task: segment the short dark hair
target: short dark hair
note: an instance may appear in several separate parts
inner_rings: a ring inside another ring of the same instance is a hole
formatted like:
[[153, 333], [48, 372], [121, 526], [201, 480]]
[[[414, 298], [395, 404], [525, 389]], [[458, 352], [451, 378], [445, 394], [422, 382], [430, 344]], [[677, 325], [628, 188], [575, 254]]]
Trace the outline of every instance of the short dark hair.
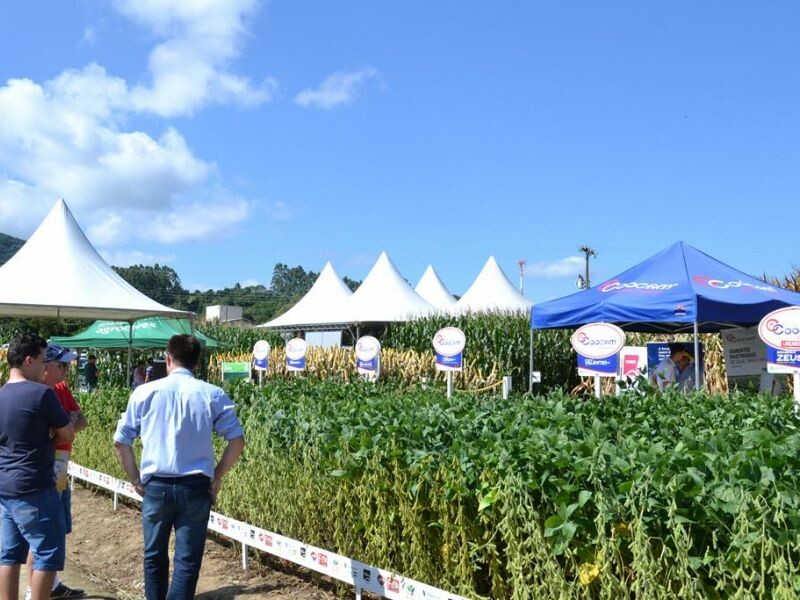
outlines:
[[166, 351], [175, 363], [187, 369], [192, 370], [196, 367], [199, 361], [202, 348], [198, 339], [191, 335], [187, 334], [178, 334], [171, 337], [167, 344]]
[[685, 347], [683, 343], [678, 342], [674, 342], [669, 344], [670, 356], [671, 357], [680, 352], [686, 352]]
[[40, 336], [31, 332], [25, 332], [14, 337], [9, 343], [7, 359], [10, 368], [20, 368], [24, 362], [25, 358], [29, 356], [35, 358], [39, 356], [47, 347], [47, 342]]
[[96, 360], [97, 356], [93, 354], [89, 354], [87, 358], [87, 360]]

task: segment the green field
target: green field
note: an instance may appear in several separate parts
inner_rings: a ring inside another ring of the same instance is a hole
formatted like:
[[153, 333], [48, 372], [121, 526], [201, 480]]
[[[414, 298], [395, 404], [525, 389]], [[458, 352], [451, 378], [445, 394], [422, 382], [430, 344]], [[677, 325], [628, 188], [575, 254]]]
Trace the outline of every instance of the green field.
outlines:
[[[397, 390], [364, 384], [310, 383], [299, 379], [259, 389], [245, 383], [230, 388], [249, 441], [244, 458], [227, 480], [217, 508], [225, 514], [472, 597], [513, 598], [595, 598], [754, 597], [797, 598], [800, 592], [800, 436], [790, 400], [743, 394], [723, 395], [636, 394], [587, 400], [563, 395], [499, 397], [458, 394], [448, 402], [440, 389]], [[110, 446], [114, 423], [127, 402], [124, 390], [110, 390], [79, 398], [92, 425], [77, 441], [74, 460], [92, 468], [120, 475]]]

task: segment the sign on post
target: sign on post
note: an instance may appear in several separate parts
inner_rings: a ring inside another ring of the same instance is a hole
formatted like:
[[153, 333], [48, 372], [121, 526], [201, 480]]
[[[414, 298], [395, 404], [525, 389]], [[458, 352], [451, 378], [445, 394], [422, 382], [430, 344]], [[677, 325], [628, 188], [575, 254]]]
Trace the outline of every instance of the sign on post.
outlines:
[[308, 346], [305, 340], [301, 338], [293, 338], [287, 342], [285, 349], [286, 355], [286, 363], [288, 371], [299, 372], [305, 370], [306, 366], [306, 354]]
[[616, 377], [619, 369], [619, 352], [625, 344], [625, 334], [619, 327], [608, 323], [590, 323], [579, 328], [571, 337], [571, 345], [578, 355], [578, 372], [580, 376], [594, 376], [595, 395], [600, 398], [601, 392], [600, 377]]
[[437, 331], [433, 339], [433, 344], [436, 355], [436, 369], [439, 371], [463, 371], [463, 352], [466, 341], [465, 335], [459, 328], [453, 327], [447, 327]]
[[377, 380], [380, 370], [380, 352], [381, 346], [379, 341], [372, 336], [363, 336], [357, 340], [355, 348], [357, 372], [363, 375], [370, 380]]
[[785, 373], [800, 374], [800, 307], [787, 307], [772, 312], [765, 316], [760, 323], [758, 329], [759, 335], [767, 346], [767, 368], [770, 373]]
[[729, 390], [742, 389], [749, 389], [760, 390], [763, 373], [766, 369], [767, 357], [767, 347], [759, 335], [756, 327], [751, 328], [739, 328], [723, 330], [721, 334], [728, 386]]
[[246, 362], [223, 362], [221, 365], [221, 369], [222, 381], [226, 382], [244, 379], [250, 380], [251, 376], [250, 367], [250, 363]]
[[264, 340], [258, 340], [255, 344], [253, 350], [253, 361], [254, 369], [261, 371], [265, 371], [268, 370], [268, 365], [270, 349], [270, 346], [268, 342]]

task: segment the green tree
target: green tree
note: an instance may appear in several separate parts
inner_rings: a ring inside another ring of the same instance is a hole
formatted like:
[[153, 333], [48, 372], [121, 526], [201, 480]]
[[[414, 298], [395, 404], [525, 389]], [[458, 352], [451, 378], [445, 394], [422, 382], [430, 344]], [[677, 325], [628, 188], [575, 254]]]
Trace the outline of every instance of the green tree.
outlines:
[[174, 306], [178, 298], [186, 294], [179, 277], [175, 270], [168, 266], [156, 264], [152, 266], [136, 265], [128, 267], [112, 267], [120, 276], [138, 290], [154, 300], [168, 306]]

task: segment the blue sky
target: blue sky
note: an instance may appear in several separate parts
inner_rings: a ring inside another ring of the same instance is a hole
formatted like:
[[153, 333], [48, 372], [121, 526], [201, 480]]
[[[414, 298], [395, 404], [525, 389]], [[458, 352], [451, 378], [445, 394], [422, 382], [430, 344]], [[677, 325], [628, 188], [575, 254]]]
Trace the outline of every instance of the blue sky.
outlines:
[[746, 272], [783, 274], [800, 261], [796, 240], [800, 149], [799, 35], [800, 5], [792, 2], [462, 2], [369, 2], [214, 0], [177, 5], [157, 0], [67, 0], [56, 2], [3, 3], [0, 13], [0, 231], [27, 237], [59, 196], [63, 196], [92, 241], [112, 263], [161, 262], [174, 266], [186, 286], [217, 287], [253, 282], [267, 283], [276, 261], [318, 270], [330, 259], [341, 275], [362, 278], [382, 249], [388, 252], [406, 278], [415, 283], [431, 262], [452, 292], [462, 294], [491, 254], [515, 282], [518, 257], [529, 261], [525, 291], [535, 302], [573, 292], [578, 271], [577, 246], [587, 242], [600, 252], [592, 265], [594, 281], [610, 276], [681, 239]]

